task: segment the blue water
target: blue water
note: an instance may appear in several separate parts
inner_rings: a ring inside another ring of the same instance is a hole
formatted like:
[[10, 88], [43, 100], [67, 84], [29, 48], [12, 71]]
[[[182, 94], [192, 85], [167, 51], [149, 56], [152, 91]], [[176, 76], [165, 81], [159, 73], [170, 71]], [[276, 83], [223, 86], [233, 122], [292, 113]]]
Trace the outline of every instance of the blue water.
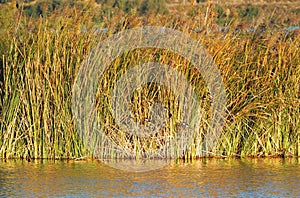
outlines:
[[136, 172], [128, 172], [113, 168], [97, 161], [82, 162], [70, 161], [36, 161], [32, 162], [20, 161], [0, 161], [0, 197], [114, 197], [300, 197], [300, 164], [298, 159], [246, 159], [242, 160], [216, 159], [211, 160], [207, 159], [190, 163], [174, 162], [162, 168], [153, 171], [134, 173]]

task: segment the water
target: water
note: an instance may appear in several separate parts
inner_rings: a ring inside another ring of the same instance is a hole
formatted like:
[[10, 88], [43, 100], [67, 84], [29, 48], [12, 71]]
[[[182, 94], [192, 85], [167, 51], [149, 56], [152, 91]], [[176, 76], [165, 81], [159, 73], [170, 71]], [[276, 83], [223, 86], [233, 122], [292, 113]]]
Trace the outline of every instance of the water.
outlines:
[[123, 197], [134, 196], [158, 197], [162, 196], [181, 197], [300, 197], [300, 162], [296, 159], [245, 159], [241, 160], [217, 159], [206, 159], [189, 163], [175, 162], [154, 171], [136, 173], [118, 170], [97, 161], [82, 162], [68, 161], [36, 161], [32, 162], [20, 161], [0, 161], [0, 197], [79, 197], [104, 197], [119, 196]]

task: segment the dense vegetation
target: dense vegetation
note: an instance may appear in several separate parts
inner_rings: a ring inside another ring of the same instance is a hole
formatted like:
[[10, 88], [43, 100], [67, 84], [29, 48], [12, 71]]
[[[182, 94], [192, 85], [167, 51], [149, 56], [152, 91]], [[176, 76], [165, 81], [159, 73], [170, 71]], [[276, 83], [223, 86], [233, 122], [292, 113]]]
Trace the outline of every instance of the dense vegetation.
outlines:
[[[215, 149], [203, 152], [203, 141], [210, 117], [209, 110], [203, 113], [201, 130], [191, 132], [193, 138], [188, 147], [182, 148], [176, 143], [172, 157], [180, 157], [193, 158], [203, 156], [299, 156], [300, 146], [300, 83], [299, 22], [299, 10], [284, 6], [246, 5], [229, 6], [206, 3], [193, 6], [180, 4], [173, 6], [170, 1], [158, 1], [154, 0], [136, 1], [127, 0], [121, 1], [110, 0], [88, 1], [57, 1], [38, 1], [31, 5], [29, 1], [17, 6], [13, 3], [0, 6], [0, 52], [1, 56], [0, 81], [0, 108], [1, 112], [0, 129], [0, 158], [73, 158], [85, 156], [94, 157], [94, 153], [90, 152], [82, 142], [78, 134], [71, 110], [72, 88], [80, 66], [91, 50], [97, 43], [119, 31], [144, 25], [163, 26], [181, 30], [200, 42], [212, 56], [222, 75], [225, 84], [227, 96], [227, 113], [225, 125]], [[145, 120], [145, 113], [149, 107], [142, 101], [154, 100], [163, 104], [173, 115], [164, 131], [149, 139], [134, 137], [119, 129], [109, 111], [110, 104], [108, 100], [114, 85], [114, 79], [134, 65], [138, 64], [142, 61], [157, 61], [170, 64], [183, 73], [192, 83], [200, 96], [204, 97], [203, 108], [210, 109], [208, 94], [201, 76], [187, 61], [175, 54], [162, 50], [149, 49], [129, 52], [116, 59], [101, 80], [103, 84], [99, 87], [97, 98], [99, 122], [103, 124], [107, 137], [132, 154], [129, 156], [116, 153], [114, 146], [100, 142], [100, 157], [136, 157], [145, 152], [150, 156], [151, 151], [161, 147], [169, 137], [176, 137], [180, 118], [179, 108], [172, 98], [172, 93], [166, 88], [158, 89], [157, 85], [150, 84], [144, 87], [132, 99], [136, 121]]]

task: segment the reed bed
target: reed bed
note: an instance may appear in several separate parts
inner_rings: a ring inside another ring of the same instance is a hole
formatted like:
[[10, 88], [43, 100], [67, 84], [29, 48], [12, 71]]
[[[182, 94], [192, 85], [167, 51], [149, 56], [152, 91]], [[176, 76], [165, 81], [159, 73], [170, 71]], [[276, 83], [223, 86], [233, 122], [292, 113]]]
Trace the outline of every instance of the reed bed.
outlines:
[[[166, 158], [178, 158], [193, 159], [198, 157], [219, 156], [245, 157], [250, 156], [299, 156], [300, 146], [300, 71], [299, 34], [286, 34], [282, 31], [245, 33], [228, 32], [225, 38], [223, 33], [205, 34], [205, 32], [194, 32], [198, 24], [191, 18], [186, 17], [171, 19], [163, 16], [151, 17], [145, 21], [134, 14], [123, 16], [116, 15], [107, 21], [108, 33], [95, 34], [92, 12], [79, 12], [75, 9], [66, 8], [64, 17], [56, 13], [46, 17], [41, 17], [37, 20], [26, 17], [19, 12], [13, 13], [3, 21], [6, 25], [1, 28], [1, 109], [0, 132], [0, 158], [23, 158], [29, 159], [46, 158], [51, 159], [88, 157], [115, 158], [160, 157], [155, 154], [156, 150], [165, 149], [164, 145], [169, 144]], [[211, 107], [208, 90], [200, 73], [188, 61], [176, 54], [165, 50], [151, 49], [138, 49], [124, 54], [113, 62], [101, 78], [97, 94], [97, 118], [105, 134], [90, 143], [98, 146], [96, 151], [92, 151], [83, 143], [76, 127], [71, 108], [72, 91], [76, 76], [83, 61], [96, 44], [114, 33], [127, 28], [137, 27], [145, 24], [175, 28], [187, 33], [200, 42], [212, 56], [221, 73], [226, 88], [227, 102], [226, 122], [216, 145], [212, 150], [205, 150], [204, 138], [209, 126]], [[180, 143], [180, 126], [182, 120], [180, 104], [176, 102], [174, 94], [169, 88], [151, 82], [135, 91], [131, 99], [132, 118], [137, 122], [146, 125], [149, 118], [150, 103], [158, 103], [165, 107], [168, 115], [167, 123], [163, 129], [150, 138], [143, 138], [128, 134], [118, 126], [111, 113], [111, 99], [114, 86], [118, 78], [134, 65], [153, 61], [167, 64], [179, 71], [190, 81], [201, 100], [201, 125], [199, 131], [189, 131], [190, 138], [187, 146]]]

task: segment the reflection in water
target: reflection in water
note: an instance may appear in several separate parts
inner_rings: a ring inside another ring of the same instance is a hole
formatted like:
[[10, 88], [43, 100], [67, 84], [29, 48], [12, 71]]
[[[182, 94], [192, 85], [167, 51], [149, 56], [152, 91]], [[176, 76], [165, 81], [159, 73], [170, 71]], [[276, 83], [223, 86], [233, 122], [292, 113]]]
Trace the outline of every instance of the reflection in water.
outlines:
[[108, 165], [113, 168], [125, 171], [134, 172], [139, 172], [154, 171], [154, 170], [162, 168], [170, 163], [170, 160], [150, 159], [139, 159], [135, 160], [125, 159], [114, 159], [112, 160], [100, 160], [100, 162], [104, 162], [103, 163]]
[[300, 164], [297, 159], [255, 159], [229, 160], [205, 159], [189, 163], [172, 163], [160, 169], [153, 171], [134, 173], [136, 172], [128, 172], [112, 168], [102, 163], [95, 161], [84, 162], [40, 161], [29, 162], [23, 161], [0, 161], [0, 195], [9, 196], [27, 197], [46, 196], [84, 196], [93, 197], [114, 196], [169, 196], [176, 197], [215, 196], [256, 197], [265, 196], [292, 197], [300, 197]]

